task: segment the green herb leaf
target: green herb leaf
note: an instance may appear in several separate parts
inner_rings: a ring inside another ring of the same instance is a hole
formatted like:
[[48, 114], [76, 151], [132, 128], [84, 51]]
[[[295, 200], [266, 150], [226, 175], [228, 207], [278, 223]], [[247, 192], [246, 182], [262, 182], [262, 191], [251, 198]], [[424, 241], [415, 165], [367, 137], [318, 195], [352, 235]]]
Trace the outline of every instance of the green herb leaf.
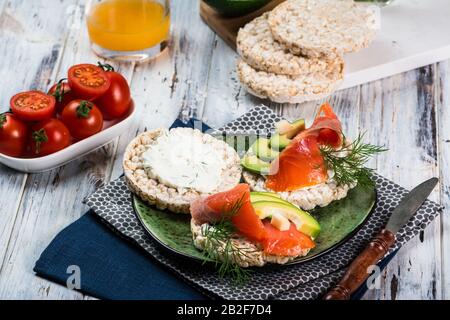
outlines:
[[238, 213], [243, 204], [243, 197], [238, 201], [228, 210], [222, 212], [222, 219], [217, 223], [213, 225], [209, 225], [202, 228], [202, 235], [206, 238], [204, 251], [206, 255], [204, 263], [213, 260], [218, 267], [218, 273], [220, 278], [224, 278], [228, 277], [232, 279], [233, 284], [241, 286], [250, 278], [251, 271], [240, 266], [236, 261], [246, 257], [250, 252], [248, 248], [243, 248], [236, 243], [236, 237], [237, 231], [230, 219]]
[[321, 152], [328, 167], [334, 171], [334, 180], [340, 185], [357, 184], [364, 187], [369, 187], [373, 186], [373, 182], [372, 177], [373, 173], [373, 169], [365, 167], [365, 164], [372, 156], [388, 150], [383, 147], [363, 143], [364, 134], [359, 134], [357, 138], [350, 144], [343, 146], [342, 148], [337, 150], [329, 146], [325, 146], [321, 147]]

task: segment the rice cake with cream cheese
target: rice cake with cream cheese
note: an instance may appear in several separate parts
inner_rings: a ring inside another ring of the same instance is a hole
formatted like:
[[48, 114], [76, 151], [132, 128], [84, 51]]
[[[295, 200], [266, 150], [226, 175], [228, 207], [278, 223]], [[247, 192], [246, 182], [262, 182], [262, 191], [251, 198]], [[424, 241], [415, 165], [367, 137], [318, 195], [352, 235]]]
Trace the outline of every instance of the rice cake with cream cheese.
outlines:
[[224, 142], [198, 130], [189, 128], [176, 128], [171, 130], [163, 129], [143, 133], [136, 137], [128, 146], [125, 152], [123, 163], [126, 181], [131, 190], [148, 203], [162, 210], [168, 210], [179, 213], [189, 213], [190, 202], [198, 197], [227, 190], [238, 184], [242, 173], [239, 156], [234, 149]]

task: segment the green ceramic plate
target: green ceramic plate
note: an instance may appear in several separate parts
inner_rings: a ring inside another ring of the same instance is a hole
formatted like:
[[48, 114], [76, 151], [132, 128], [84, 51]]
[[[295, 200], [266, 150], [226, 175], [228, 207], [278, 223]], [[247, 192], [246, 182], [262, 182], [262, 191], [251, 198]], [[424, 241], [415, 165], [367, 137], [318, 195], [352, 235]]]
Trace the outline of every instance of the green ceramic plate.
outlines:
[[[356, 187], [350, 191], [345, 199], [334, 202], [324, 208], [320, 208], [310, 212], [319, 222], [321, 226], [321, 232], [316, 240], [316, 246], [307, 256], [296, 259], [288, 264], [296, 264], [311, 260], [334, 249], [349, 239], [364, 223], [371, 213], [376, 200], [376, 193], [375, 189], [365, 189], [360, 187]], [[190, 227], [190, 215], [177, 214], [165, 211], [161, 211], [147, 205], [134, 195], [133, 200], [136, 215], [150, 236], [170, 251], [184, 257], [199, 260], [204, 260], [205, 256], [198, 250], [193, 245]]]

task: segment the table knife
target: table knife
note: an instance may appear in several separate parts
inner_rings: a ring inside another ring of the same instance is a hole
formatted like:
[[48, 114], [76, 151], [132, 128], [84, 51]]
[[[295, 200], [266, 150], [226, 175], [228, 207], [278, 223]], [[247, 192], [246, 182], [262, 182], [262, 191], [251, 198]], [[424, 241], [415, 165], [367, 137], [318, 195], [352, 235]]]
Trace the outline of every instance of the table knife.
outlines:
[[334, 287], [324, 296], [323, 300], [346, 300], [350, 299], [351, 294], [355, 292], [364, 282], [369, 277], [368, 268], [377, 264], [379, 260], [385, 256], [389, 249], [395, 242], [397, 233], [408, 221], [420, 207], [430, 194], [438, 182], [438, 178], [432, 178], [419, 185], [411, 191], [400, 201], [399, 205], [395, 208], [384, 229], [379, 233], [350, 265], [340, 282]]

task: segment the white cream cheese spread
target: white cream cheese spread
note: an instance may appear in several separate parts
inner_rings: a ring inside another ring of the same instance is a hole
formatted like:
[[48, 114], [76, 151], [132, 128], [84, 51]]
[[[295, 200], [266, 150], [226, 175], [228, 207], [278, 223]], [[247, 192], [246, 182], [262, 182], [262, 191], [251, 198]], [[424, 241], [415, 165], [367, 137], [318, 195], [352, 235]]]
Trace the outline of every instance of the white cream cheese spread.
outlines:
[[222, 178], [221, 176], [225, 166], [222, 155], [218, 154], [216, 149], [202, 140], [202, 135], [198, 134], [194, 131], [190, 134], [186, 134], [186, 131], [178, 130], [166, 131], [142, 154], [143, 162], [148, 174], [153, 178], [168, 186], [179, 189], [182, 188], [189, 188], [204, 193], [209, 193], [215, 190], [219, 185]]

